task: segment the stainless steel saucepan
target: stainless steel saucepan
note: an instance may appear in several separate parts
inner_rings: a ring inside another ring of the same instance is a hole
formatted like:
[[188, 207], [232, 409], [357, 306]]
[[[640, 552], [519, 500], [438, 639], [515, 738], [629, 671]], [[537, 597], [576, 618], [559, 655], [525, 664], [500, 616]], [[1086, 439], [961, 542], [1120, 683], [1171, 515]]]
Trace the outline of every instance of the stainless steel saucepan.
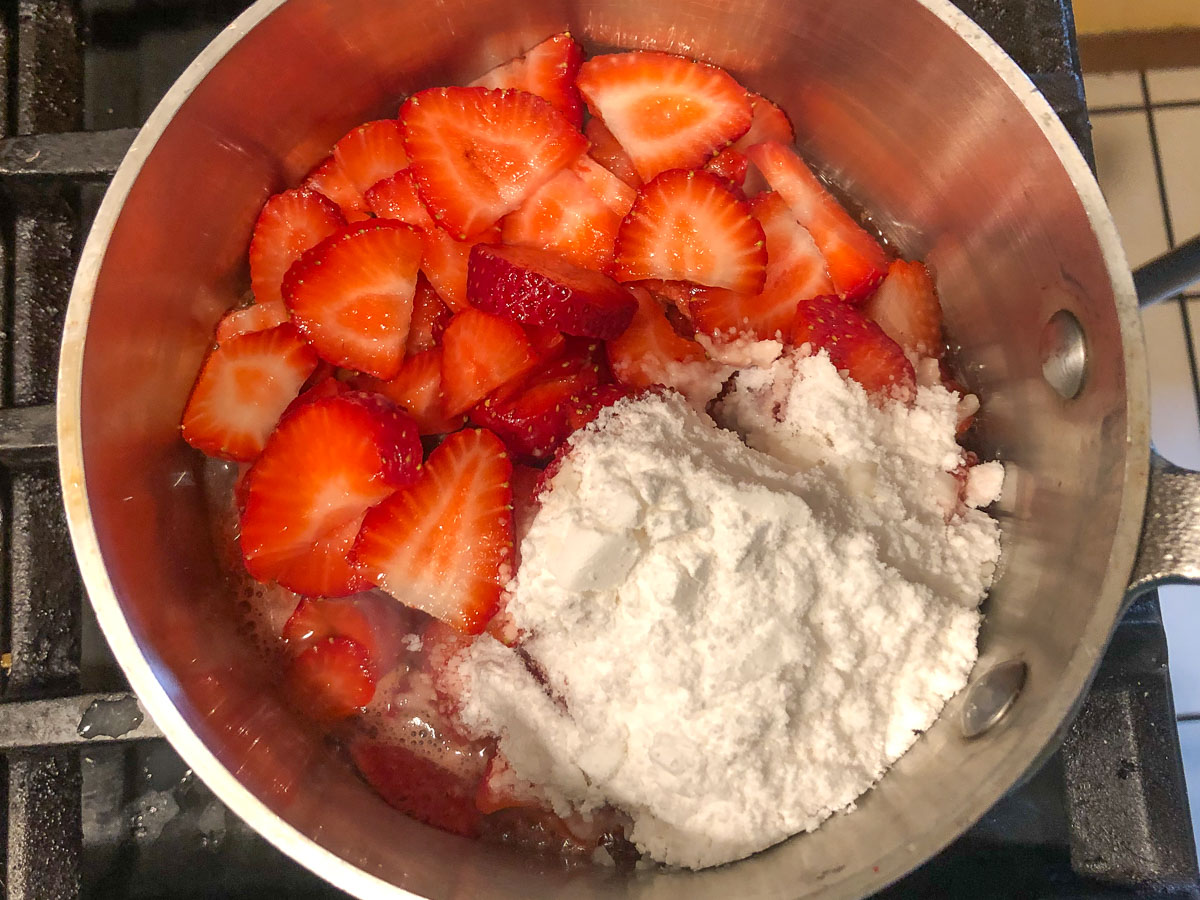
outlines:
[[[59, 447], [70, 528], [88, 591], [108, 640], [147, 709], [186, 760], [223, 801], [282, 850], [335, 884], [360, 896], [751, 898], [862, 895], [899, 877], [959, 835], [1055, 747], [1099, 661], [1117, 617], [1134, 594], [1163, 581], [1200, 576], [1200, 481], [1151, 458], [1146, 368], [1133, 282], [1104, 201], [1087, 165], [1048, 105], [1011, 59], [945, 0], [260, 0], [206, 49], [155, 110], [113, 181], [83, 254], [67, 318], [59, 382]], [[200, 459], [178, 437], [181, 410], [218, 317], [245, 290], [247, 239], [266, 196], [293, 184], [355, 123], [396, 112], [400, 98], [428, 85], [462, 82], [568, 27], [589, 48], [655, 48], [713, 61], [788, 110], [806, 154], [873, 215], [901, 252], [935, 266], [949, 334], [959, 344], [968, 382], [984, 398], [976, 449], [1007, 464], [1007, 482], [995, 512], [1003, 527], [1003, 556], [980, 641], [981, 655], [968, 687], [854, 811], [746, 861], [700, 873], [584, 871], [567, 874], [528, 857], [424, 827], [388, 807], [273, 696], [268, 675], [235, 631], [234, 602], [219, 575], [198, 478]]]

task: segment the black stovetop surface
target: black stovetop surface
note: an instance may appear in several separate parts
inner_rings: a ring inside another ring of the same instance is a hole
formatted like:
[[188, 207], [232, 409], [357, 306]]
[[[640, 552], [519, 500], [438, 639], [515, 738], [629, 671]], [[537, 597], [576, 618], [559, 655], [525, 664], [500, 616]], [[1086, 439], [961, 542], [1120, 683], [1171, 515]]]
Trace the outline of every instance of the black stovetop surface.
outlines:
[[[53, 407], [57, 348], [75, 261], [106, 184], [134, 133], [176, 76], [218, 31], [249, 4], [244, 0], [4, 0], [0, 5], [0, 459], [0, 805], [5, 897], [44, 900], [77, 897], [344, 897], [272, 848], [221, 805], [146, 721], [112, 739], [104, 731], [121, 732], [138, 718], [128, 687], [89, 614], [67, 536], [54, 464]], [[1095, 685], [1061, 749], [1025, 785], [1009, 794], [982, 821], [937, 857], [881, 895], [885, 897], [1022, 898], [1199, 897], [1195, 854], [1166, 665], [1166, 645], [1156, 598], [1139, 601], [1119, 627]], [[1090, 160], [1091, 147], [1069, 0], [954, 0], [1001, 43], [1044, 92]]]

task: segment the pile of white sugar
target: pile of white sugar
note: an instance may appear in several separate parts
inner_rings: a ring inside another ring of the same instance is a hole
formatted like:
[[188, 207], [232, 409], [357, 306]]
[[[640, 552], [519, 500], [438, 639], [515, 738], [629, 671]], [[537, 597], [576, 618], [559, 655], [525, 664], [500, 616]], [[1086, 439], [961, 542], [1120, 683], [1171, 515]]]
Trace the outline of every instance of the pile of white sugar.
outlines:
[[[765, 369], [743, 369], [715, 412], [725, 431], [673, 394], [621, 401], [576, 435], [524, 540], [508, 609], [527, 638], [522, 644], [544, 684], [517, 653], [484, 635], [462, 657], [464, 727], [476, 734], [493, 734], [518, 776], [541, 786], [560, 813], [612, 804], [632, 816], [631, 840], [655, 861], [695, 868], [736, 860], [817, 825], [867, 790], [937, 717], [945, 701], [963, 686], [976, 657], [977, 611], [999, 556], [998, 527], [985, 513], [961, 503], [953, 472], [964, 460], [954, 438], [957, 396], [938, 386], [920, 388], [915, 405], [873, 405], [860, 386], [840, 376], [824, 354], [808, 357], [792, 352]], [[1002, 473], [997, 463], [974, 468], [963, 496], [978, 506], [995, 499]]]

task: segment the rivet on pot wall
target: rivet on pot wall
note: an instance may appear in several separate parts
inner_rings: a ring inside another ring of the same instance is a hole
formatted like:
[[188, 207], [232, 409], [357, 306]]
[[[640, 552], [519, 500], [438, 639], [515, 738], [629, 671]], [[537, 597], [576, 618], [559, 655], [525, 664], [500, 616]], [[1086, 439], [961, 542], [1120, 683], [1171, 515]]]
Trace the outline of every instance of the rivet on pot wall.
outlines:
[[1011, 708], [1026, 681], [1027, 665], [1023, 660], [1011, 659], [994, 666], [968, 686], [961, 717], [961, 727], [964, 738], [974, 738], [980, 736], [996, 725]]
[[1043, 375], [1048, 384], [1065, 399], [1071, 399], [1078, 395], [1084, 385], [1087, 369], [1087, 345], [1083, 330], [1076, 316], [1067, 310], [1059, 310], [1049, 320], [1042, 331], [1039, 348]]

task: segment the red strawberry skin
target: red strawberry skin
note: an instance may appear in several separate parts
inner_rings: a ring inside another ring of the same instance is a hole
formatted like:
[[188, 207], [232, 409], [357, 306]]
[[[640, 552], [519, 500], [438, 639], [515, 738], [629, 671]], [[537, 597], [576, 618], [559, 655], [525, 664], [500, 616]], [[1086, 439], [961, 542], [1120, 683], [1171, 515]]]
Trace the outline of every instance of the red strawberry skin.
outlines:
[[403, 745], [360, 739], [351, 743], [349, 748], [352, 759], [363, 776], [387, 803], [423, 823], [466, 837], [478, 836], [482, 815], [473, 803], [477, 783], [467, 781], [428, 758]]
[[414, 306], [406, 348], [406, 356], [413, 356], [437, 345], [450, 319], [450, 312], [426, 279], [419, 277], [414, 297]]
[[469, 635], [481, 632], [498, 607], [502, 585], [511, 577], [513, 546], [511, 464], [501, 440], [486, 430], [464, 430], [448, 436], [431, 454], [414, 485], [400, 491], [368, 513], [353, 553], [371, 581], [406, 605], [420, 609]]
[[331, 723], [361, 712], [375, 694], [375, 681], [369, 657], [364, 648], [349, 637], [327, 637], [311, 646], [294, 659], [288, 674], [288, 685], [298, 706], [308, 715], [322, 722]]
[[746, 91], [729, 75], [717, 67], [656, 51], [636, 51], [595, 56], [583, 64], [576, 82], [592, 114], [601, 120], [631, 159], [642, 181], [648, 181], [666, 170], [699, 168], [716, 152], [746, 132], [752, 122], [752, 108]]
[[942, 312], [932, 277], [923, 263], [897, 260], [890, 265], [887, 277], [863, 307], [865, 314], [879, 325], [886, 334], [907, 350], [920, 356], [941, 357], [945, 349], [942, 334]]
[[570, 335], [608, 340], [622, 333], [632, 319], [636, 304], [627, 290], [607, 276], [575, 264], [552, 252], [524, 247], [493, 246], [480, 244], [472, 249], [468, 270], [468, 299], [474, 307], [530, 325], [551, 327]]
[[226, 313], [218, 323], [215, 338], [218, 344], [243, 334], [270, 329], [289, 321], [289, 315], [286, 307], [281, 299], [264, 302], [255, 302], [249, 306], [233, 309]]
[[281, 285], [286, 272], [306, 251], [345, 226], [346, 222], [337, 205], [315, 190], [300, 188], [276, 194], [267, 201], [259, 215], [250, 243], [249, 258], [252, 290], [258, 305], [282, 302]]
[[876, 239], [865, 231], [834, 198], [807, 165], [789, 148], [775, 141], [768, 141], [746, 149], [746, 153], [771, 186], [789, 206], [799, 222], [807, 229], [826, 260], [829, 272], [839, 296], [850, 302], [860, 302], [870, 294], [885, 276], [888, 266], [886, 255]]
[[704, 168], [721, 178], [733, 187], [740, 189], [744, 185], [749, 167], [749, 159], [742, 153], [732, 147], [726, 147], [706, 163]]
[[418, 268], [422, 259], [423, 243], [420, 233], [410, 226], [389, 220], [373, 220], [345, 227], [307, 252], [288, 272], [283, 285], [284, 298], [295, 324], [324, 359], [335, 365], [355, 369], [384, 379], [394, 376], [403, 360], [410, 324]]
[[191, 445], [211, 456], [240, 461], [251, 461], [258, 457], [281, 416], [316, 367], [318, 361], [316, 355], [291, 324], [283, 324], [271, 329], [237, 336], [213, 348], [204, 362], [183, 414], [181, 428], [183, 438]]
[[742, 292], [757, 292], [763, 288], [767, 256], [762, 226], [751, 217], [748, 205], [734, 196], [723, 181], [711, 172], [672, 170], [663, 173], [644, 186], [618, 233], [613, 275], [620, 282], [648, 280], [683, 281]]
[[497, 388], [524, 375], [536, 364], [537, 359], [525, 334], [519, 325], [505, 318], [476, 309], [466, 309], [452, 318], [443, 335], [442, 384], [446, 414], [455, 415], [465, 412]]
[[529, 92], [546, 100], [576, 128], [581, 127], [583, 120], [583, 103], [574, 82], [583, 59], [582, 47], [568, 33], [564, 32], [546, 39], [523, 55], [491, 70], [471, 84], [494, 89], [515, 89]]
[[314, 550], [314, 546], [338, 529], [345, 527], [399, 488], [415, 481], [423, 453], [415, 424], [387, 400], [377, 395], [352, 392], [304, 404], [280, 422], [246, 479], [246, 504], [241, 519], [241, 549], [248, 572], [265, 583]]
[[297, 655], [317, 643], [331, 637], [349, 637], [373, 656], [375, 652], [375, 638], [374, 631], [364, 613], [351, 601], [314, 599], [306, 597], [301, 599], [296, 608], [285, 624], [281, 635], [293, 655]]
[[360, 195], [365, 195], [370, 188], [380, 181], [389, 178], [408, 167], [408, 160], [404, 149], [402, 128], [397, 120], [386, 119], [365, 123], [353, 129], [336, 143], [333, 149], [333, 155], [345, 176]]
[[586, 140], [566, 118], [543, 99], [523, 91], [499, 91], [476, 87], [432, 88], [412, 95], [400, 110], [412, 174], [422, 198], [440, 225], [459, 241], [478, 234], [515, 209], [537, 189], [586, 150]]
[[857, 308], [834, 297], [821, 297], [799, 302], [792, 329], [792, 342], [798, 345], [808, 343], [816, 350], [825, 349], [835, 366], [864, 387], [868, 393], [878, 398], [892, 398], [910, 402], [915, 396], [916, 386], [915, 373], [902, 348]]

